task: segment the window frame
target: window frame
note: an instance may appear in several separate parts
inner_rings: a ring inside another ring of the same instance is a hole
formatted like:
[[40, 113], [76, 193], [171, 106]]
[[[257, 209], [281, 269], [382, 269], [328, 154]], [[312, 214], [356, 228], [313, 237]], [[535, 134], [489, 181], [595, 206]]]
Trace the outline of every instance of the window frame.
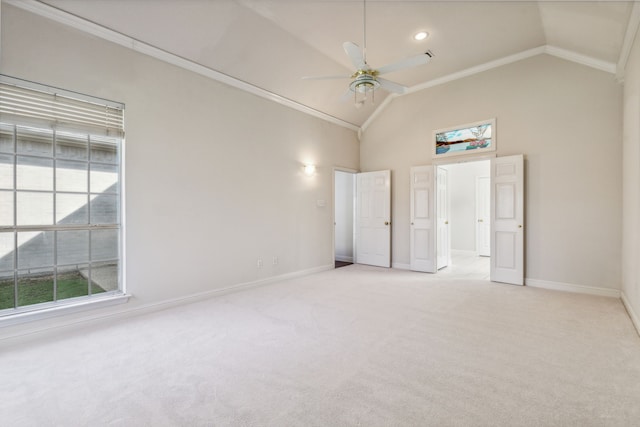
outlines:
[[[2, 270], [6, 273], [13, 271], [13, 308], [0, 309], [0, 327], [96, 308], [128, 302], [130, 295], [126, 294], [125, 273], [125, 203], [124, 160], [125, 140], [123, 130], [115, 136], [108, 136], [111, 129], [107, 129], [106, 137], [115, 144], [116, 153], [113, 163], [99, 159], [92, 159], [95, 140], [105, 139], [105, 135], [81, 127], [77, 129], [67, 126], [59, 130], [54, 122], [48, 129], [41, 123], [34, 123], [27, 119], [23, 121], [10, 114], [0, 118], [5, 128], [12, 127], [12, 152], [4, 151], [0, 154], [7, 157], [12, 156], [13, 164], [11, 168], [13, 184], [12, 188], [1, 190], [13, 196], [13, 225], [0, 225], [0, 234], [8, 233], [12, 235], [6, 241], [13, 240], [13, 265], [11, 269]], [[45, 268], [51, 269], [53, 276], [53, 292], [52, 301], [18, 306], [19, 292], [18, 285], [22, 269], [18, 263], [18, 234], [22, 232], [51, 232], [54, 237], [53, 244], [52, 265]], [[64, 268], [66, 264], [60, 261], [57, 255], [59, 233], [69, 231], [86, 231], [87, 245], [86, 261], [67, 263], [67, 265], [87, 265], [87, 295], [58, 299], [57, 290], [57, 278], [60, 266]], [[52, 198], [52, 216], [50, 224], [19, 224], [18, 211], [18, 193], [25, 194], [50, 194]], [[39, 190], [19, 189], [18, 172], [19, 159], [35, 162], [43, 159], [51, 164], [51, 189]], [[74, 224], [59, 223], [63, 219], [57, 217], [57, 195], [83, 195], [86, 200], [86, 223]], [[51, 154], [28, 154], [20, 152], [18, 129], [42, 130], [51, 135]], [[58, 181], [57, 177], [59, 163], [84, 167], [87, 180], [86, 187], [83, 191], [67, 190], [57, 190]], [[102, 262], [111, 262], [117, 265], [117, 289], [92, 294], [92, 267]], [[115, 230], [117, 238], [117, 252], [113, 258], [103, 260], [91, 259], [92, 237], [95, 231]], [[92, 222], [91, 211], [91, 204], [94, 199], [105, 194], [116, 197], [114, 222]], [[117, 187], [115, 192], [96, 191], [91, 187], [93, 166], [100, 168], [117, 168]], [[58, 154], [58, 135], [83, 139], [86, 145], [86, 159], [74, 159]], [[57, 94], [62, 90], [0, 75], [0, 82], [8, 82], [19, 87]], [[88, 96], [63, 90], [65, 97], [96, 104], [104, 103], [110, 110], [117, 106], [124, 111], [124, 105]]]

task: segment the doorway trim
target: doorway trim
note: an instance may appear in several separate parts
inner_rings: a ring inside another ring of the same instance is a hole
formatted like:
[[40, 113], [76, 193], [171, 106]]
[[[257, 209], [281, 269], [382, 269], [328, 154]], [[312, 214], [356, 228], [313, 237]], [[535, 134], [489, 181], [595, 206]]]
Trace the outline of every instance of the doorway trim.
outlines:
[[435, 166], [443, 166], [462, 163], [468, 163], [481, 161], [486, 160], [490, 160], [497, 157], [496, 152], [491, 154], [482, 155], [463, 157], [455, 158], [433, 159], [431, 164]]
[[[411, 167], [411, 175], [415, 169], [422, 168], [431, 168], [431, 175], [434, 175], [433, 186], [429, 193], [438, 193], [438, 181], [435, 177], [436, 171], [441, 167], [468, 163], [483, 162], [492, 162], [498, 157], [496, 153], [482, 155], [472, 155], [450, 159], [433, 159], [430, 165]], [[436, 266], [437, 256], [435, 253], [437, 245], [436, 240], [436, 236], [433, 236], [434, 241], [428, 244], [434, 253], [432, 261], [433, 265], [433, 272], [430, 268], [424, 269], [417, 269], [414, 271], [422, 271], [437, 274], [439, 269]], [[435, 200], [430, 197], [428, 204], [433, 206], [429, 208], [431, 212], [430, 216], [436, 216], [436, 211]], [[410, 270], [414, 262], [414, 255], [412, 247], [410, 250]], [[413, 174], [411, 177], [412, 186], [411, 195], [413, 198]], [[413, 227], [413, 216], [410, 217], [411, 226]], [[410, 210], [412, 212], [414, 202], [412, 200]], [[447, 244], [452, 244], [449, 238]], [[445, 202], [449, 205], [449, 199]], [[410, 230], [410, 235], [414, 231]], [[475, 235], [475, 227], [474, 232]]]

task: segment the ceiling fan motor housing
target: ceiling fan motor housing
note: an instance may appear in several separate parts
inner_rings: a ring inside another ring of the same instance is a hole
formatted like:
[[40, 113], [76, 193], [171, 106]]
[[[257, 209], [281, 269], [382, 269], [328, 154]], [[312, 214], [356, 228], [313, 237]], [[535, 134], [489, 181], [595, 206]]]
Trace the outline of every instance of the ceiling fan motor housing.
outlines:
[[351, 82], [349, 86], [351, 91], [360, 93], [364, 93], [374, 91], [380, 87], [380, 83], [376, 80], [375, 75], [377, 74], [375, 70], [358, 70], [354, 75], [355, 79]]

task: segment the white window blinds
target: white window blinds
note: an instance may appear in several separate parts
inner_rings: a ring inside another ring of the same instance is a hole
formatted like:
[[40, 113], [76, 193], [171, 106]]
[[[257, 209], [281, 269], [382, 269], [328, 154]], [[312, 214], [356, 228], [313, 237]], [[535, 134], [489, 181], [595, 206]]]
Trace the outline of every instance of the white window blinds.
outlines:
[[59, 130], [70, 129], [82, 130], [91, 134], [124, 137], [123, 118], [123, 104], [91, 97], [0, 75], [0, 122], [5, 118], [31, 124]]

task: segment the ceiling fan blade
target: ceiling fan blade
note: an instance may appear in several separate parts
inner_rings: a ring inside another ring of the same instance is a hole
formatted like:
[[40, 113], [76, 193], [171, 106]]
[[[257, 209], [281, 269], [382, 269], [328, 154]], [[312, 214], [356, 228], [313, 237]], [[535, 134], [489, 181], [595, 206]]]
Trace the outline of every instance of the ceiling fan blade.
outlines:
[[381, 78], [377, 77], [379, 78], [376, 79], [382, 88], [390, 92], [396, 93], [398, 94], [402, 94], [406, 93], [408, 89], [407, 87], [391, 81]]
[[426, 64], [431, 60], [432, 56], [429, 51], [425, 53], [420, 55], [407, 58], [403, 60], [390, 64], [389, 64], [377, 69], [379, 75], [384, 74], [408, 68]]
[[362, 49], [361, 50], [359, 46], [352, 42], [346, 42], [342, 45], [345, 51], [351, 60], [355, 68], [358, 70], [362, 69], [366, 67], [366, 62], [365, 62]]
[[305, 76], [301, 78], [304, 80], [321, 80], [340, 79], [348, 79], [351, 77], [347, 75], [331, 75], [329, 76]]

